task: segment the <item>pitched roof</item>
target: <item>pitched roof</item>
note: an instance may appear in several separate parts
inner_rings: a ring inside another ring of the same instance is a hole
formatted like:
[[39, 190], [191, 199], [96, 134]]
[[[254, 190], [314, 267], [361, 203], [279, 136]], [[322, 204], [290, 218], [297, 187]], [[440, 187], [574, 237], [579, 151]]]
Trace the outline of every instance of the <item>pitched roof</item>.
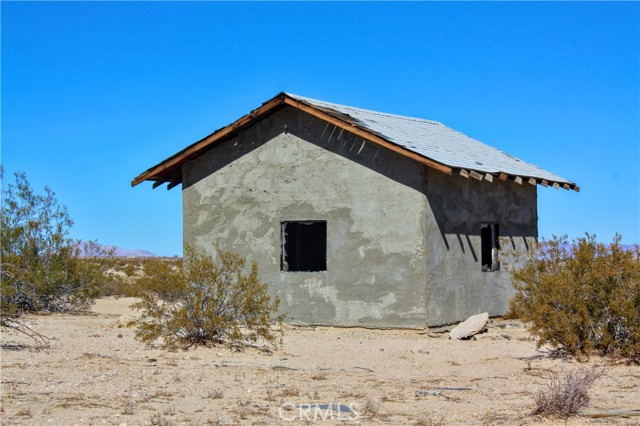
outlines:
[[155, 181], [154, 188], [165, 182], [169, 182], [169, 189], [181, 183], [181, 164], [197, 156], [213, 144], [232, 137], [240, 131], [287, 105], [294, 107], [316, 116], [344, 129], [448, 174], [458, 173], [464, 176], [493, 181], [494, 176], [501, 180], [512, 179], [519, 183], [527, 182], [534, 184], [551, 185], [556, 188], [580, 190], [575, 183], [467, 136], [438, 122], [433, 121], [378, 112], [326, 102], [283, 92], [265, 103], [260, 107], [231, 124], [218, 130], [201, 140], [191, 145], [141, 174], [132, 181], [132, 187], [146, 180]]

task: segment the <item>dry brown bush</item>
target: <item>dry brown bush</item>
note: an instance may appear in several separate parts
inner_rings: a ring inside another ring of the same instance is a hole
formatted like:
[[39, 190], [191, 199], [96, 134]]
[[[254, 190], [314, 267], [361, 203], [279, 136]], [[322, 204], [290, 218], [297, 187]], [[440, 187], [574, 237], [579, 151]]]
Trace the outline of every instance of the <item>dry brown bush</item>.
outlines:
[[446, 425], [444, 415], [431, 414], [427, 416], [419, 419], [414, 423], [414, 426], [442, 426]]
[[580, 410], [586, 407], [590, 400], [588, 394], [589, 389], [597, 379], [603, 375], [603, 369], [593, 368], [578, 367], [571, 369], [567, 368], [558, 373], [554, 373], [548, 378], [544, 384], [534, 395], [535, 407], [532, 414], [537, 415], [567, 418], [578, 414]]
[[211, 399], [222, 399], [223, 397], [224, 396], [222, 391], [220, 390], [211, 390], [213, 391], [209, 391], [207, 397]]
[[609, 356], [622, 356], [634, 361], [640, 361], [640, 248], [636, 245], [634, 250], [625, 249], [620, 243], [622, 237], [618, 236], [608, 245], [596, 242], [595, 237], [588, 234], [583, 238], [579, 238], [570, 243], [566, 237], [556, 237], [539, 245], [537, 253], [531, 256], [522, 268], [514, 270], [514, 279], [517, 292], [511, 304], [510, 315], [525, 321], [540, 345], [547, 343], [568, 353], [579, 357], [593, 353]]
[[372, 418], [380, 415], [381, 405], [381, 401], [376, 398], [370, 396], [366, 398], [365, 403], [363, 409], [365, 415]]

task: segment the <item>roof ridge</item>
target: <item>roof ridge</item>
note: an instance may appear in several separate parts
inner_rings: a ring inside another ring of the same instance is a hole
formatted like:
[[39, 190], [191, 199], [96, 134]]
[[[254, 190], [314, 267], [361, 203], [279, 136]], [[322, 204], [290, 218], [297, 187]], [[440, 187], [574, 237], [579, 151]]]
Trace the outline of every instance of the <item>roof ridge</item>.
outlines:
[[287, 92], [282, 92], [286, 95], [298, 100], [311, 102], [320, 106], [324, 104], [328, 106], [334, 106], [346, 109], [374, 114], [381, 116], [398, 118], [411, 121], [428, 123], [432, 125], [445, 126], [443, 123], [433, 120], [422, 118], [389, 113], [362, 108], [320, 100]]

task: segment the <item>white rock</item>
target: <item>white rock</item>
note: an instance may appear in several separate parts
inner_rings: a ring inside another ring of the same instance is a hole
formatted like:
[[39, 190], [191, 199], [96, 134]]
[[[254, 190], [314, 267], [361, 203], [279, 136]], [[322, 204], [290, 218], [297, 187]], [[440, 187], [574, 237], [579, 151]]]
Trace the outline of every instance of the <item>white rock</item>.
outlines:
[[489, 320], [489, 316], [487, 312], [485, 312], [480, 314], [474, 315], [470, 317], [466, 320], [455, 327], [449, 332], [449, 338], [452, 339], [458, 339], [458, 340], [467, 338], [476, 334], [483, 330]]

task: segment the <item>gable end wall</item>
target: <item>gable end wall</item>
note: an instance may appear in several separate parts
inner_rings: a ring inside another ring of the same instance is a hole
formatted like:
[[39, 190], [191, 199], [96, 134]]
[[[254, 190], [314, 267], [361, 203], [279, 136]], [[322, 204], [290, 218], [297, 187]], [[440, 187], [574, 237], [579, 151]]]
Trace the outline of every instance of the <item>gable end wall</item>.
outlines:
[[[258, 262], [261, 280], [269, 284], [270, 294], [279, 296], [288, 323], [383, 327], [424, 327], [426, 322], [425, 210], [424, 182], [425, 168], [420, 164], [350, 134], [296, 109], [285, 108], [183, 166], [184, 242], [211, 252], [215, 243]], [[327, 220], [327, 272], [281, 272], [280, 267], [281, 245], [281, 221]]]

